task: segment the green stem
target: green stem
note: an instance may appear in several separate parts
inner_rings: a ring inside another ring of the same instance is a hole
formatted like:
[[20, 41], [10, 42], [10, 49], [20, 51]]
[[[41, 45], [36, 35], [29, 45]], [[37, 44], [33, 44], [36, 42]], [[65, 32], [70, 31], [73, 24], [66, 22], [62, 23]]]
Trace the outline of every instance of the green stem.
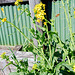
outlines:
[[[54, 25], [52, 25], [55, 32], [57, 33], [56, 28], [55, 29]], [[59, 41], [59, 43], [61, 43], [62, 44], [60, 39], [58, 35], [57, 37]], [[50, 23], [46, 18], [45, 20], [51, 25], [51, 21]]]
[[51, 64], [52, 62], [52, 57], [51, 48], [50, 41], [50, 37], [48, 31], [48, 26], [46, 24], [47, 31], [46, 29], [48, 38], [49, 43], [49, 47], [50, 57]]
[[[71, 26], [72, 24], [71, 24], [71, 14], [70, 14], [70, 8], [69, 8], [69, 4], [67, 0], [68, 10], [69, 11], [69, 18], [70, 18], [70, 20], [68, 19], [68, 15], [67, 15], [66, 9], [63, 0], [61, 0], [64, 8], [64, 12], [65, 12], [66, 19], [68, 24], [69, 30], [70, 31], [71, 44], [72, 44], [72, 46], [74, 46], [74, 40], [73, 40], [73, 36], [72, 36], [72, 26]], [[70, 21], [70, 22], [69, 21]]]
[[73, 44], [73, 48], [74, 46], [74, 42], [72, 32], [72, 25], [71, 21], [72, 23], [71, 19], [71, 15], [69, 3], [69, 0], [67, 2], [67, 3], [69, 15], [70, 23], [70, 28], [69, 26], [70, 33], [71, 37], [70, 35], [72, 43], [70, 44]]
[[[34, 44], [34, 43], [29, 40], [26, 36], [24, 33], [23, 35], [23, 33], [20, 29], [10, 22], [9, 21], [5, 21], [10, 24], [18, 30], [29, 42], [33, 45], [36, 50], [34, 51], [38, 50], [36, 51], [39, 51], [43, 57], [41, 58], [43, 58], [47, 61], [48, 65], [49, 63], [47, 59], [41, 52]], [[39, 55], [38, 52], [37, 54]]]
[[[18, 30], [29, 42], [33, 45], [35, 45], [25, 36], [27, 35], [24, 35], [22, 31], [17, 27], [15, 25], [8, 21], [5, 21], [10, 24]], [[38, 48], [36, 46], [33, 47]]]

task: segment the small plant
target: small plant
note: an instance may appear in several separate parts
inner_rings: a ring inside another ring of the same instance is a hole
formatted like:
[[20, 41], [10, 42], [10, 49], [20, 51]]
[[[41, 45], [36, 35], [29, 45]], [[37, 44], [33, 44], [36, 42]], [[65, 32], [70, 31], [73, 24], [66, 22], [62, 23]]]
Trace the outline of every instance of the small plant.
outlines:
[[[22, 72], [28, 73], [29, 72], [28, 69], [28, 60], [26, 58], [21, 60], [17, 60], [16, 56], [15, 55], [11, 49], [9, 47], [10, 52], [11, 50], [12, 55], [11, 56], [7, 56], [5, 52], [3, 54], [2, 52], [1, 58], [6, 60], [8, 63], [3, 69], [9, 65], [11, 65], [11, 64], [15, 66], [16, 68], [17, 73]], [[12, 58], [13, 61], [12, 61], [8, 58]]]
[[[33, 65], [32, 70], [29, 71], [28, 68], [28, 63], [26, 59], [26, 61], [24, 60], [18, 61], [14, 54], [12, 50], [11, 50], [13, 57], [11, 57], [15, 62], [17, 64], [15, 64], [11, 61], [9, 59], [9, 56], [6, 56], [4, 52], [1, 56], [2, 58], [7, 60], [8, 61], [9, 61], [9, 64], [7, 66], [10, 64], [12, 64], [17, 67], [17, 73], [19, 74], [23, 72], [23, 74], [32, 75], [30, 74], [35, 75], [43, 75], [41, 74], [46, 75], [63, 75], [67, 74], [70, 75], [74, 75], [75, 73], [75, 54], [74, 56], [75, 50], [75, 41], [74, 37], [75, 35], [73, 32], [72, 34], [72, 29], [71, 18], [69, 4], [69, 0], [66, 1], [68, 8], [68, 14], [67, 14], [65, 6], [63, 0], [61, 0], [62, 2], [62, 3], [64, 10], [65, 14], [69, 29], [70, 35], [70, 40], [66, 40], [66, 42], [61, 41], [58, 35], [58, 31], [57, 33], [55, 26], [54, 28], [55, 21], [55, 17], [57, 17], [61, 14], [58, 14], [53, 18], [49, 21], [46, 19], [45, 6], [46, 5], [41, 2], [39, 4], [35, 5], [34, 11], [33, 9], [35, 15], [34, 20], [31, 16], [31, 15], [30, 11], [26, 8], [27, 9], [24, 9], [20, 7], [19, 8], [25, 12], [26, 12], [28, 16], [32, 19], [35, 29], [33, 28], [29, 29], [29, 31], [32, 35], [34, 39], [35, 38], [37, 40], [38, 44], [36, 47], [33, 42], [34, 41], [32, 41], [28, 38], [26, 36], [20, 29], [10, 22], [5, 19], [5, 20], [1, 18], [2, 22], [6, 22], [10, 24], [14, 27], [26, 38], [29, 43], [25, 44], [24, 47], [25, 51], [29, 51], [28, 50], [34, 54], [39, 56], [38, 57], [36, 63]], [[36, 20], [39, 24], [41, 22], [43, 23], [43, 27], [42, 27], [38, 25], [36, 25]], [[49, 32], [48, 24], [50, 24], [53, 29], [53, 32], [51, 29]], [[44, 33], [39, 33], [41, 32], [37, 30], [36, 27], [40, 28], [43, 32]], [[17, 2], [16, 0], [15, 5], [19, 6], [19, 5], [21, 6], [18, 0]], [[68, 16], [69, 13], [69, 18]]]

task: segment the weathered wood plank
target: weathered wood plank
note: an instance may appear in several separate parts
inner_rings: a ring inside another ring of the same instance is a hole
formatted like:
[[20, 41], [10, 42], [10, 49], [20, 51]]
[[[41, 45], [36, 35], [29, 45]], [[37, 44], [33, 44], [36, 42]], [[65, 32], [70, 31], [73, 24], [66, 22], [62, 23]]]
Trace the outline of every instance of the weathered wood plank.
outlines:
[[13, 50], [15, 47], [16, 46], [6, 46], [0, 45], [0, 50], [9, 50], [8, 47], [9, 47]]
[[[17, 0], [0, 0], [0, 4], [12, 3], [13, 3]], [[30, 0], [23, 0], [23, 2], [28, 1]]]
[[12, 50], [21, 51], [23, 46], [21, 45], [16, 45], [14, 49]]
[[[18, 51], [14, 51], [14, 53], [16, 56], [18, 60], [20, 60], [24, 58], [28, 58], [29, 69], [33, 69], [32, 68], [34, 61], [34, 57], [32, 53], [30, 52], [26, 52]], [[3, 61], [0, 57], [0, 72], [1, 74], [0, 75], [2, 74], [3, 75], [3, 74], [8, 75], [8, 73], [13, 72], [17, 71], [16, 70], [16, 67], [15, 67], [12, 65], [9, 66], [4, 69], [3, 71], [1, 70], [7, 63], [4, 59]], [[0, 55], [4, 52], [6, 52], [6, 55], [11, 55], [11, 51], [9, 50], [0, 50]], [[12, 61], [13, 61], [11, 58], [9, 59]], [[1, 64], [2, 64], [2, 65], [1, 66]], [[8, 70], [8, 71], [7, 72], [7, 70]]]
[[[32, 18], [34, 18], [34, 14], [33, 10], [36, 4], [40, 3], [41, 0], [29, 0], [29, 5]], [[38, 45], [37, 40], [33, 38], [33, 41], [36, 46]], [[35, 29], [33, 22], [32, 24], [31, 22], [31, 27]], [[42, 26], [42, 21], [41, 23], [37, 23], [36, 21], [36, 24]], [[42, 34], [42, 30], [37, 27], [37, 31], [38, 29]], [[32, 23], [32, 20], [31, 21]]]
[[4, 72], [3, 70], [2, 72], [3, 65], [2, 67], [2, 62], [0, 62], [0, 75], [5, 75]]
[[10, 66], [9, 64], [10, 72], [15, 72], [16, 71], [16, 67], [11, 64]]
[[2, 72], [2, 70], [7, 64], [5, 60], [1, 60], [0, 63], [1, 74], [8, 75], [10, 72], [9, 68], [7, 66]]
[[10, 46], [4, 46], [0, 45], [0, 50], [9, 50], [10, 47], [11, 49], [12, 50], [21, 51], [23, 46], [22, 45]]
[[0, 75], [5, 75], [3, 71], [1, 69], [0, 71]]

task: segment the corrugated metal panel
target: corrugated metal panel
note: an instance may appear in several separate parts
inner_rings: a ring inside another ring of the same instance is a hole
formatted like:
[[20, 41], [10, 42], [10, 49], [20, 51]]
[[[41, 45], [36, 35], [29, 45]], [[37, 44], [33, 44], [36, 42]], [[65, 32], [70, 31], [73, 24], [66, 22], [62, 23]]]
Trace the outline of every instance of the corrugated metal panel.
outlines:
[[[69, 34], [69, 30], [68, 26], [65, 15], [64, 10], [62, 4], [62, 2], [58, 0], [59, 1], [53, 2], [52, 3], [52, 18], [56, 16], [57, 14], [61, 14], [60, 15], [59, 17], [56, 17], [55, 23], [55, 27], [58, 32], [59, 36], [61, 39], [61, 40], [65, 42], [65, 40], [70, 38]], [[74, 13], [75, 4], [75, 0], [69, 0], [70, 2], [69, 1], [70, 5], [70, 9], [72, 18], [72, 22], [73, 32], [75, 32], [75, 24], [74, 26], [75, 22], [74, 15], [73, 11]], [[68, 10], [66, 2], [65, 4], [67, 12], [68, 14]], [[52, 28], [52, 30], [53, 30], [53, 29]]]
[[[7, 16], [7, 20], [14, 24], [15, 25], [20, 29], [21, 29], [21, 32], [22, 30], [24, 34], [29, 38], [31, 38], [31, 34], [29, 32], [25, 27], [25, 26], [29, 28], [31, 28], [31, 26], [30, 17], [25, 14], [27, 13], [23, 13], [21, 16], [17, 16], [20, 15], [22, 11], [17, 11], [18, 7], [17, 6], [13, 6], [11, 5], [9, 6], [4, 6], [0, 7], [0, 9], [3, 8], [4, 8], [5, 14]], [[1, 23], [0, 32], [0, 45], [19, 45], [24, 44], [25, 40], [25, 38], [13, 27], [11, 27], [11, 25], [5, 22], [6, 23]], [[29, 9], [29, 5], [27, 3], [26, 5], [22, 5], [22, 6], [24, 9], [27, 8]], [[0, 17], [3, 17], [3, 14], [1, 10], [0, 11]]]
[[[61, 39], [61, 40], [65, 42], [65, 40], [69, 38], [69, 30], [67, 29], [69, 29], [67, 24], [64, 11], [61, 1], [57, 0], [59, 1], [53, 2], [52, 3], [52, 10], [51, 7], [50, 2], [48, 6], [49, 8], [48, 7], [49, 14], [48, 14], [50, 18], [50, 14], [52, 11], [52, 18], [56, 16], [57, 14], [61, 14], [60, 15], [59, 17], [56, 17], [55, 24], [56, 29], [58, 32], [59, 36]], [[27, 13], [23, 13], [19, 18], [18, 16], [21, 12], [22, 11], [17, 11], [17, 8], [19, 7], [15, 6], [9, 5], [11, 6], [3, 6], [3, 7], [5, 11], [5, 13], [7, 17], [8, 21], [12, 22], [13, 23], [22, 30], [27, 37], [31, 38], [31, 36], [29, 32], [25, 27], [25, 26], [29, 28], [31, 28], [30, 16], [29, 18], [26, 14]], [[13, 27], [10, 26], [12, 25], [5, 23], [1, 23], [0, 34], [0, 45], [20, 45], [24, 43], [25, 42], [25, 38]], [[75, 0], [70, 0], [70, 6], [72, 18], [72, 24], [73, 30], [71, 31], [75, 32], [75, 24], [74, 26], [75, 23], [74, 14], [73, 14], [75, 6]], [[29, 8], [29, 5], [22, 5], [23, 8], [27, 8], [25, 7]], [[0, 11], [0, 17], [3, 17], [3, 14], [1, 10]], [[68, 10], [66, 3], [65, 5], [67, 10]], [[16, 16], [17, 18], [14, 20], [14, 19]], [[2, 8], [1, 6], [0, 9]]]

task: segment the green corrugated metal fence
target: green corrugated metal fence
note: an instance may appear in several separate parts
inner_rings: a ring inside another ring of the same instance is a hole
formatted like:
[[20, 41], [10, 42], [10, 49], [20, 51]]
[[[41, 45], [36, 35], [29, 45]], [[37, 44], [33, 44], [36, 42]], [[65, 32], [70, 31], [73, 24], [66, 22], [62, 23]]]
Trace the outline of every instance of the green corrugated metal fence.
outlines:
[[[60, 36], [61, 40], [65, 42], [66, 39], [69, 39], [70, 35], [69, 37], [69, 30], [68, 26], [65, 15], [64, 10], [62, 4], [62, 2], [60, 1], [55, 1], [57, 2], [52, 2], [52, 19], [54, 17], [58, 14], [61, 14], [57, 17], [56, 17], [55, 22], [55, 27], [58, 32], [59, 36]], [[70, 2], [69, 1], [71, 14], [72, 23], [72, 27], [73, 27], [72, 31], [75, 32], [75, 23], [74, 12], [75, 4], [75, 0], [69, 0]], [[68, 8], [66, 2], [65, 4], [67, 12], [68, 14]], [[64, 1], [65, 3], [65, 0]]]
[[[25, 27], [31, 28], [30, 16], [29, 18], [26, 14], [27, 13], [24, 13], [20, 16], [18, 18], [18, 15], [20, 15], [22, 11], [20, 10], [18, 11], [17, 9], [19, 8], [16, 6], [9, 5], [11, 6], [0, 6], [0, 10], [2, 8], [4, 8], [5, 14], [7, 16], [7, 20], [14, 24], [15, 25], [20, 29], [21, 29], [22, 32], [29, 38], [31, 38], [31, 36], [27, 29]], [[11, 27], [11, 25], [5, 22], [3, 23], [1, 23], [0, 32], [0, 45], [19, 45], [24, 44], [25, 40], [25, 38], [13, 27]], [[29, 5], [27, 3], [26, 5], [22, 4], [22, 6], [24, 9], [27, 8], [29, 9]], [[0, 17], [3, 18], [4, 16], [1, 10], [0, 11]]]
[[[65, 40], [69, 38], [69, 33], [68, 26], [66, 20], [64, 11], [61, 1], [56, 0], [58, 1], [54, 2], [53, 1], [51, 6], [49, 3], [48, 8], [49, 6], [48, 10], [48, 14], [50, 17], [50, 13], [52, 18], [54, 17], [58, 14], [61, 14], [57, 17], [56, 17], [55, 24], [56, 29], [58, 32], [61, 39], [61, 40], [65, 42]], [[26, 14], [27, 13], [23, 13], [18, 19], [18, 15], [20, 15], [21, 11], [17, 11], [17, 8], [19, 7], [15, 6], [9, 5], [11, 6], [5, 6], [0, 7], [0, 9], [3, 7], [6, 15], [7, 16], [7, 20], [13, 23], [22, 30], [27, 37], [31, 38], [31, 36], [29, 32], [25, 27], [25, 26], [29, 28], [31, 28], [30, 16], [29, 18]], [[20, 45], [24, 43], [25, 42], [25, 38], [13, 27], [10, 26], [12, 25], [5, 23], [1, 23], [0, 32], [0, 45]], [[74, 15], [73, 11], [74, 13], [75, 4], [75, 0], [70, 0], [69, 4], [70, 2], [70, 7], [72, 19], [72, 24], [73, 30], [71, 31], [75, 32], [75, 24], [74, 26], [75, 22]], [[28, 7], [29, 9], [29, 5], [25, 4], [27, 5], [22, 4], [23, 9], [24, 8]], [[1, 10], [0, 11], [0, 17], [3, 17], [3, 14]], [[67, 10], [68, 9], [67, 6], [66, 2], [65, 5]], [[14, 20], [14, 19], [16, 16], [17, 18]], [[52, 10], [51, 8], [52, 5]]]

